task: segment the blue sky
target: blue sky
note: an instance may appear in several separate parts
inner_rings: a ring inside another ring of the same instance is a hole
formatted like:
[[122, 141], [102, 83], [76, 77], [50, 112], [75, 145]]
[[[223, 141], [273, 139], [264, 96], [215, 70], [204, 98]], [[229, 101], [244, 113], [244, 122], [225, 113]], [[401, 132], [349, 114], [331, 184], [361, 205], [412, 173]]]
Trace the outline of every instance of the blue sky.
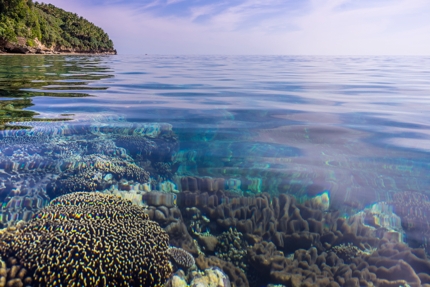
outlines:
[[229, 1], [215, 0], [45, 0], [44, 3], [51, 3], [66, 10], [79, 14], [104, 29], [112, 38], [119, 53], [124, 54], [284, 54], [293, 55], [430, 55], [430, 0], [424, 0], [233, 0]]

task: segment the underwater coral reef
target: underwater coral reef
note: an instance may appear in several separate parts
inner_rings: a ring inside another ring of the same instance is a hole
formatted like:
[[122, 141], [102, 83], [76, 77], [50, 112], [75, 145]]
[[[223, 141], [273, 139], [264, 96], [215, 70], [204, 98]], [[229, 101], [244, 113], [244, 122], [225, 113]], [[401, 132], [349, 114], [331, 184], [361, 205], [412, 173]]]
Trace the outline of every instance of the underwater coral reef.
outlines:
[[52, 201], [50, 205], [40, 210], [28, 223], [24, 223], [14, 230], [7, 230], [0, 235], [0, 253], [2, 258], [9, 262], [17, 261], [11, 267], [17, 265], [26, 270], [23, 280], [25, 285], [38, 286], [161, 286], [171, 274], [168, 251], [169, 242], [167, 233], [155, 222], [150, 220], [142, 208], [116, 196], [99, 193], [76, 192], [58, 197]]
[[[179, 141], [169, 124], [135, 124], [94, 119], [88, 124], [77, 122], [55, 123], [26, 123], [33, 128], [24, 130], [5, 130], [0, 132], [0, 199], [2, 203], [0, 214], [0, 286], [238, 286], [430, 286], [430, 263], [428, 252], [428, 197], [419, 193], [395, 193], [390, 200], [373, 204], [348, 215], [331, 203], [329, 190], [305, 197], [292, 193], [268, 193], [249, 182], [241, 185], [240, 179], [200, 176], [178, 173], [174, 155], [179, 149]], [[252, 187], [244, 192], [243, 187]]]
[[[104, 120], [93, 120], [91, 124], [79, 122], [55, 122], [51, 123], [29, 122], [20, 122], [21, 126], [29, 126], [27, 130], [6, 130], [0, 131], [0, 200], [2, 204], [0, 225], [4, 227], [11, 223], [22, 219], [27, 220], [42, 207], [47, 205], [49, 200], [61, 195], [79, 191], [105, 191], [110, 190], [114, 192], [120, 190], [129, 191], [133, 188], [138, 193], [156, 188], [171, 176], [172, 154], [178, 149], [178, 141], [169, 124], [133, 124], [116, 121], [110, 124]], [[128, 142], [127, 149], [121, 147], [123, 137], [135, 139]]]

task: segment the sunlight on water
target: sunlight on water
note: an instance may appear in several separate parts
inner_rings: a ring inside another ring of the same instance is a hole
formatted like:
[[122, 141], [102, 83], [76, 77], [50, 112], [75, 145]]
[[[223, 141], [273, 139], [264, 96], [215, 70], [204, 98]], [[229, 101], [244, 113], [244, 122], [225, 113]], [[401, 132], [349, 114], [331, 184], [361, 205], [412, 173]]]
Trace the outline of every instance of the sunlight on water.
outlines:
[[[3, 57], [2, 86], [3, 97], [29, 97], [31, 104], [24, 109], [41, 114], [33, 118], [59, 118], [60, 114], [72, 114], [76, 120], [85, 115], [109, 113], [124, 117], [131, 122], [169, 122], [180, 138], [181, 150], [175, 157], [180, 163], [179, 171], [182, 175], [217, 176], [244, 179], [248, 176], [260, 177], [264, 191], [289, 193], [330, 190], [334, 201], [360, 201], [364, 204], [377, 200], [387, 199], [390, 193], [407, 190], [424, 191], [429, 182], [427, 161], [428, 125], [429, 121], [427, 71], [421, 69], [427, 58], [351, 57], [295, 57], [157, 56], [79, 57], [66, 56], [62, 57]], [[267, 190], [274, 180], [287, 186], [294, 176], [294, 189], [278, 187], [273, 190]], [[186, 158], [187, 152], [197, 154], [190, 163]], [[74, 101], [72, 96], [83, 96]], [[24, 113], [14, 109], [13, 114]]]
[[[58, 195], [78, 191], [130, 192], [124, 196], [136, 203], [173, 206], [181, 202], [188, 207], [223, 203], [223, 196], [228, 195], [227, 200], [244, 200], [267, 193], [285, 203], [284, 194], [295, 196], [301, 211], [317, 206], [328, 226], [341, 226], [341, 222], [324, 217], [334, 212], [341, 216], [358, 215], [369, 220], [362, 212], [378, 213], [372, 226], [398, 230], [405, 226], [410, 209], [428, 198], [417, 195], [410, 200], [406, 194], [426, 193], [430, 182], [430, 84], [428, 80], [430, 59], [421, 57], [324, 57], [250, 56], [121, 56], [0, 56], [1, 198], [3, 205], [2, 222], [5, 226], [10, 220], [27, 219], [33, 215], [13, 209], [23, 203], [11, 200], [15, 194], [35, 197], [30, 210], [36, 210]], [[417, 234], [417, 228], [425, 228], [422, 222], [415, 222], [415, 229], [406, 230], [408, 243], [426, 247], [427, 235]], [[294, 252], [296, 247], [286, 248], [290, 238], [257, 233], [266, 240], [267, 235], [283, 253]], [[215, 199], [189, 196], [198, 189], [217, 194]], [[191, 229], [197, 239], [206, 229], [192, 225]], [[85, 173], [89, 169], [107, 165], [108, 171]], [[216, 212], [206, 210], [203, 214], [213, 221]], [[276, 232], [292, 232], [290, 226], [278, 227]], [[167, 193], [161, 196], [146, 194], [151, 191]], [[225, 229], [233, 223], [225, 221], [220, 225]], [[419, 209], [420, 219], [426, 211]], [[214, 226], [203, 224], [209, 231]]]

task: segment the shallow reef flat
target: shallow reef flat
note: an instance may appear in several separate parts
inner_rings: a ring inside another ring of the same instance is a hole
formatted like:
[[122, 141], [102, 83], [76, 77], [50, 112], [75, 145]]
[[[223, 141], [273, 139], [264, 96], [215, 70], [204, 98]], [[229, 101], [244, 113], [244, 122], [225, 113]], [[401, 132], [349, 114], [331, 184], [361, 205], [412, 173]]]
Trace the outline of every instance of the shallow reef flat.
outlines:
[[158, 184], [171, 177], [173, 170], [171, 157], [178, 147], [178, 141], [169, 124], [133, 124], [115, 121], [115, 124], [104, 121], [92, 120], [91, 123], [85, 122], [53, 122], [49, 123], [33, 122], [19, 122], [20, 127], [28, 126], [28, 129], [13, 129], [0, 131], [0, 199], [3, 203], [0, 223], [4, 226], [21, 219], [28, 220], [34, 212], [47, 204], [49, 200], [63, 194], [79, 191], [99, 191], [111, 189], [120, 190], [129, 190], [133, 187], [137, 193], [152, 189], [151, 185], [155, 188]]
[[429, 235], [428, 213], [430, 202], [426, 195], [415, 192], [396, 193], [390, 199], [347, 214], [332, 204], [329, 191], [306, 197], [292, 194], [267, 192], [253, 187], [249, 193], [241, 190], [237, 178], [210, 177], [178, 173], [175, 159], [180, 143], [170, 124], [160, 123], [131, 123], [115, 118], [96, 118], [83, 121], [55, 122], [19, 122], [27, 128], [0, 131], [0, 199], [2, 203], [0, 242], [0, 286], [168, 286], [172, 287], [195, 286], [333, 286], [430, 286], [430, 263], [427, 243]]

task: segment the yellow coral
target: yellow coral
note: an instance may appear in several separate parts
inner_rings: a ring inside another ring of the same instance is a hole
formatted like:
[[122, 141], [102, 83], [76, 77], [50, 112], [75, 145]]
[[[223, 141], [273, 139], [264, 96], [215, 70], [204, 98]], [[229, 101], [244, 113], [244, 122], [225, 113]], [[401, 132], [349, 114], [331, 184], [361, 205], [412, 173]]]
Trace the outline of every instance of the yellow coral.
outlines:
[[168, 246], [169, 239], [167, 233], [155, 222], [151, 221], [145, 213], [144, 209], [116, 196], [97, 193], [89, 193], [79, 192], [55, 198], [49, 206], [43, 209], [26, 225], [19, 228], [14, 232], [7, 232], [0, 235], [0, 254], [4, 257], [17, 257], [32, 274], [36, 285], [51, 286], [123, 286], [161, 286], [171, 274], [171, 267], [169, 263]]

